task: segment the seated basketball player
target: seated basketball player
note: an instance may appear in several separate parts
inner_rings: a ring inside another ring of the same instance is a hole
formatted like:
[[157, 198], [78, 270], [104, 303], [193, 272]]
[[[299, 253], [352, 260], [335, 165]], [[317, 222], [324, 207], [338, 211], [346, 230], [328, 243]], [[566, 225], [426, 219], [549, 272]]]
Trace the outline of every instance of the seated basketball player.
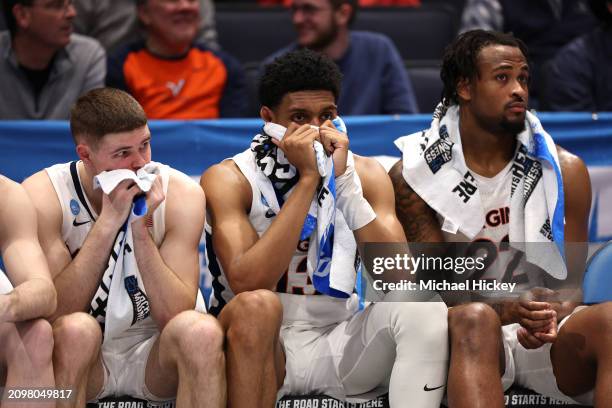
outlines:
[[[587, 169], [580, 158], [555, 145], [535, 116], [528, 112], [529, 70], [524, 43], [507, 34], [474, 30], [459, 36], [445, 52], [441, 73], [444, 86], [442, 104], [436, 109], [430, 130], [397, 140], [404, 157], [390, 171], [395, 191], [397, 214], [409, 241], [424, 242], [466, 241], [490, 249], [487, 269], [482, 271], [481, 278], [521, 285], [532, 281], [531, 271], [537, 271], [540, 280], [566, 292], [581, 285], [574, 272], [584, 266], [584, 254], [573, 243], [586, 243], [591, 193]], [[545, 395], [570, 402], [574, 401], [599, 406], [612, 406], [612, 303], [583, 308], [570, 296], [559, 302], [552, 296], [563, 292], [533, 288], [525, 286], [521, 301], [464, 304], [449, 309], [449, 332], [451, 343], [451, 358], [447, 398], [451, 407], [503, 407], [501, 373], [504, 389], [514, 381]], [[527, 242], [524, 259], [519, 262], [517, 246]], [[565, 268], [561, 255], [564, 251], [568, 264]]]
[[[0, 386], [5, 388], [0, 405], [10, 407], [29, 407], [32, 402], [14, 393], [18, 389], [52, 388], [54, 384], [52, 361], [53, 340], [51, 326], [44, 318], [49, 316], [54, 312], [56, 305], [56, 293], [44, 255], [38, 242], [36, 212], [28, 196], [20, 185], [0, 175], [0, 196], [4, 198], [0, 210], [0, 251], [7, 275], [0, 270]], [[55, 401], [38, 401], [36, 405], [40, 407], [55, 407]]]
[[[222, 330], [214, 318], [194, 311], [199, 279], [198, 246], [204, 224], [205, 198], [199, 186], [183, 174], [165, 165], [151, 161], [151, 135], [144, 112], [139, 104], [125, 92], [109, 88], [92, 90], [80, 98], [72, 109], [70, 124], [79, 160], [50, 167], [32, 176], [23, 183], [35, 204], [39, 218], [39, 233], [58, 294], [58, 307], [53, 317], [55, 378], [58, 387], [75, 389], [75, 400], [60, 402], [59, 406], [84, 407], [86, 401], [117, 395], [127, 395], [152, 401], [162, 401], [176, 398], [177, 407], [225, 407], [225, 381]], [[113, 189], [103, 190], [94, 184], [94, 177], [120, 168], [138, 179], [124, 179]], [[148, 212], [139, 218], [131, 216], [134, 198], [145, 196]]]
[[[438, 407], [443, 394], [447, 362], [446, 308], [442, 302], [424, 303], [393, 302], [372, 304], [360, 312], [354, 295], [356, 242], [406, 242], [395, 214], [392, 185], [383, 168], [374, 161], [351, 153], [347, 134], [339, 131], [332, 122], [336, 119], [341, 76], [336, 65], [326, 57], [307, 50], [299, 50], [282, 56], [266, 67], [260, 86], [262, 133], [256, 136], [247, 150], [208, 169], [200, 179], [208, 200], [210, 224], [207, 237], [214, 292], [211, 308], [227, 331], [228, 399], [231, 406], [272, 407], [278, 395], [320, 393], [338, 397], [363, 393], [389, 383], [390, 403], [393, 407], [405, 406], [406, 400], [419, 407]], [[316, 160], [312, 144], [319, 141], [325, 149]], [[335, 218], [328, 215], [335, 209]]]

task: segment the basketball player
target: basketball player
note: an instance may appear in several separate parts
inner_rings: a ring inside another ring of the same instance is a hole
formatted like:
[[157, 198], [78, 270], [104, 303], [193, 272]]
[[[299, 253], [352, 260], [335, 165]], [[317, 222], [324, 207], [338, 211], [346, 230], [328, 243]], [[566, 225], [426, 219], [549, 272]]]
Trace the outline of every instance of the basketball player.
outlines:
[[24, 184], [38, 211], [41, 244], [47, 257], [58, 294], [58, 308], [52, 318], [55, 347], [53, 358], [57, 387], [76, 389], [76, 398], [64, 406], [84, 407], [86, 402], [114, 395], [127, 395], [152, 401], [162, 401], [176, 398], [177, 407], [225, 407], [225, 380], [222, 330], [214, 318], [194, 311], [199, 278], [198, 246], [204, 223], [205, 198], [199, 186], [179, 172], [157, 162], [158, 175], [146, 196], [148, 214], [130, 223], [134, 247], [123, 250], [126, 258], [132, 251], [142, 281], [124, 279], [135, 314], [127, 329], [114, 336], [103, 335], [109, 322], [107, 318], [110, 281], [107, 267], [117, 256], [116, 239], [131, 210], [133, 199], [144, 192], [131, 180], [124, 180], [108, 195], [94, 188], [93, 179], [98, 173], [118, 169], [139, 170], [151, 161], [151, 136], [142, 107], [125, 92], [109, 88], [92, 90], [80, 98], [72, 109], [70, 125], [79, 160], [50, 167], [31, 176]]
[[[442, 302], [424, 303], [405, 303], [393, 302], [372, 304], [359, 313], [355, 296], [333, 297], [318, 293], [309, 277], [308, 238], [300, 236], [312, 199], [323, 200], [328, 192], [322, 188], [312, 143], [319, 140], [333, 157], [338, 209], [346, 220], [350, 239], [362, 245], [367, 242], [406, 242], [394, 211], [392, 186], [383, 168], [373, 160], [350, 154], [348, 136], [334, 128], [341, 77], [336, 65], [328, 58], [308, 50], [298, 50], [280, 57], [267, 67], [260, 83], [261, 117], [266, 123], [261, 135], [256, 136], [249, 149], [208, 169], [202, 176], [201, 183], [207, 195], [211, 229], [207, 237], [214, 292], [211, 310], [218, 313], [221, 323], [227, 331], [228, 401], [232, 407], [272, 407], [278, 395], [320, 393], [338, 397], [363, 393], [389, 382], [391, 407], [405, 406], [406, 400], [419, 407], [438, 407], [443, 394], [447, 364], [446, 309]], [[354, 251], [349, 254], [337, 254], [335, 246], [332, 258], [343, 256], [347, 275], [354, 274]], [[272, 197], [265, 194], [266, 185], [275, 190]], [[335, 234], [337, 239], [342, 228], [336, 224]]]
[[[469, 303], [449, 308], [449, 333], [451, 341], [451, 360], [448, 385], [448, 400], [450, 407], [503, 407], [501, 375], [505, 388], [515, 381], [542, 394], [563, 400], [612, 407], [612, 319], [612, 305], [608, 303], [582, 309], [573, 301], [556, 302], [549, 296], [553, 291], [531, 290], [519, 302]], [[513, 238], [509, 231], [515, 213], [509, 211], [517, 162], [525, 157], [519, 137], [526, 128], [529, 84], [529, 68], [524, 44], [510, 35], [476, 30], [460, 35], [446, 50], [441, 71], [444, 87], [442, 105], [437, 109], [432, 125], [439, 120], [441, 138], [446, 137], [451, 155], [441, 158], [444, 166], [458, 154], [463, 156], [467, 168], [466, 179], [473, 187], [471, 194], [478, 192], [485, 214], [492, 214], [472, 242], [489, 241], [509, 253]], [[468, 240], [459, 230], [471, 220], [454, 220], [455, 228], [450, 227], [442, 216], [432, 208], [462, 192], [467, 197], [466, 191], [438, 189], [438, 198], [427, 201], [415, 192], [415, 184], [408, 184], [406, 164], [400, 161], [389, 171], [395, 190], [397, 214], [409, 241], [433, 243]], [[581, 159], [561, 148], [555, 146], [563, 182], [565, 212], [560, 224], [567, 243], [586, 242], [591, 193], [588, 173]], [[584, 257], [567, 244], [566, 253], [570, 268], [584, 263]], [[422, 175], [425, 183], [433, 183], [440, 162], [433, 159], [427, 163], [432, 169]], [[515, 269], [501, 253], [494, 266], [502, 271]], [[458, 130], [456, 140], [449, 136], [452, 125]], [[544, 182], [541, 177], [531, 187], [535, 189]], [[488, 277], [502, 281], [503, 277], [499, 274]], [[517, 270], [511, 278], [522, 272]]]
[[[10, 407], [29, 407], [33, 402], [14, 392], [18, 389], [52, 388], [54, 384], [52, 360], [53, 340], [51, 326], [44, 318], [52, 314], [56, 306], [56, 293], [44, 255], [38, 242], [36, 227], [36, 212], [28, 196], [20, 185], [0, 175], [0, 196], [4, 198], [0, 210], [0, 250], [7, 274], [0, 270], [0, 387], [5, 387], [0, 405]], [[36, 405], [42, 407], [55, 407], [54, 400], [42, 400]]]

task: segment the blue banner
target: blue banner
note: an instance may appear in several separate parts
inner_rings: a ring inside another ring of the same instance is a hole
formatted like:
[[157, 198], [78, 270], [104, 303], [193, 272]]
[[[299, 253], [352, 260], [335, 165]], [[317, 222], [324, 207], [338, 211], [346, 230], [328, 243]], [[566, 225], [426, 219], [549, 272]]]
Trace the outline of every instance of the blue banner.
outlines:
[[[247, 148], [253, 136], [261, 130], [263, 123], [260, 119], [228, 119], [201, 121], [151, 121], [153, 159], [167, 164], [196, 178], [208, 167]], [[602, 211], [612, 207], [612, 113], [589, 114], [585, 113], [540, 113], [539, 117], [544, 127], [560, 146], [581, 157], [589, 167], [593, 185], [593, 208], [591, 220], [590, 240], [604, 240], [612, 238], [612, 211]], [[67, 121], [0, 121], [0, 173], [16, 181], [20, 181], [37, 171], [53, 164], [72, 160], [77, 157]], [[398, 115], [384, 116], [345, 117], [352, 151], [358, 154], [370, 156], [392, 156], [385, 159], [387, 167], [394, 157], [399, 158], [399, 152], [392, 143], [397, 137], [419, 131], [428, 127], [431, 120], [431, 115]]]

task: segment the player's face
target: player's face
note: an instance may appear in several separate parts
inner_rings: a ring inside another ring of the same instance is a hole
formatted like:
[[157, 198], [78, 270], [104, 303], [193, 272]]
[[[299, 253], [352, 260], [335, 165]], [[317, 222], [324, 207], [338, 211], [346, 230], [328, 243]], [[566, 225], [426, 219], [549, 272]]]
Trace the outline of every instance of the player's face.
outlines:
[[288, 93], [282, 98], [280, 105], [269, 114], [273, 117], [263, 119], [288, 127], [292, 122], [299, 125], [308, 124], [316, 126], [320, 126], [327, 120], [333, 120], [337, 115], [337, 106], [336, 106], [333, 93], [329, 91], [316, 91], [301, 91]]
[[22, 6], [24, 11], [21, 28], [28, 32], [28, 34], [40, 40], [40, 42], [53, 48], [61, 48], [67, 45], [70, 41], [70, 36], [72, 33], [72, 20], [76, 15], [76, 11], [71, 0], [35, 0], [31, 6]]
[[292, 13], [292, 21], [298, 35], [298, 43], [303, 46], [313, 49], [323, 49], [337, 38], [338, 29], [338, 24], [336, 21], [336, 12], [328, 0], [294, 0], [291, 7]]
[[87, 147], [88, 157], [84, 161], [92, 167], [94, 174], [98, 174], [103, 171], [107, 171], [119, 169], [129, 169], [135, 172], [151, 161], [151, 151], [150, 144], [151, 136], [148, 126], [146, 126], [130, 131], [108, 134], [103, 137], [95, 147]]
[[504, 131], [516, 134], [523, 130], [528, 102], [529, 70], [526, 59], [519, 48], [501, 45], [491, 45], [483, 48], [478, 55], [478, 76], [469, 86], [470, 108], [481, 125], [491, 131]]
[[145, 26], [149, 34], [159, 37], [165, 42], [169, 44], [191, 44], [197, 35], [200, 18], [200, 5], [199, 0], [148, 0], [143, 6], [139, 8], [139, 16], [142, 22]]

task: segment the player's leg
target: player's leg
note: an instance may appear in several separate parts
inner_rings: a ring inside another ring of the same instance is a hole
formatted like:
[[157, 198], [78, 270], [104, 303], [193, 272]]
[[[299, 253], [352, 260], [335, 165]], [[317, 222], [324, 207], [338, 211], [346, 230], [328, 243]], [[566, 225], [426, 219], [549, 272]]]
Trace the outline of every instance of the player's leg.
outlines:
[[176, 408], [195, 407], [225, 407], [226, 401], [225, 360], [223, 350], [223, 331], [217, 320], [212, 316], [193, 311], [184, 311], [175, 317], [166, 325], [161, 334], [150, 350], [147, 361], [145, 376], [145, 383], [147, 392], [160, 399], [170, 399], [176, 395]]
[[227, 339], [226, 352], [228, 384], [228, 406], [233, 408], [240, 407], [273, 407], [276, 401], [277, 391], [283, 384], [285, 373], [285, 357], [279, 339], [279, 333], [282, 320], [282, 305], [277, 295], [270, 291], [264, 290], [258, 290], [250, 292], [243, 292], [232, 299], [224, 308], [220, 314], [219, 319], [226, 333]]
[[450, 363], [447, 394], [449, 407], [453, 408], [462, 407], [476, 408], [481, 407], [504, 407], [502, 384], [500, 378], [505, 369], [505, 357], [501, 333], [501, 324], [497, 313], [490, 307], [481, 303], [470, 303], [450, 308], [448, 313], [450, 344]]
[[57, 407], [85, 407], [86, 401], [95, 398], [103, 388], [105, 375], [100, 352], [102, 337], [101, 329], [97, 321], [88, 314], [79, 312], [60, 317], [52, 324], [54, 341], [53, 360], [56, 388], [66, 390], [72, 390], [71, 399], [57, 400]]
[[566, 320], [559, 331], [557, 339], [550, 350], [550, 356], [557, 385], [561, 392], [571, 397], [581, 395], [595, 389], [593, 404], [598, 407], [605, 407], [612, 406], [612, 351], [612, 301], [602, 304], [590, 306], [574, 313]]
[[[53, 388], [55, 384], [52, 363], [53, 339], [51, 325], [43, 319], [37, 319], [32, 321], [17, 323], [0, 323], [0, 344], [2, 345], [0, 353], [0, 365], [4, 374], [0, 373], [0, 387], [3, 383], [7, 390], [16, 389]], [[0, 405], [16, 408], [32, 406], [32, 401], [22, 400], [6, 401], [7, 394], [5, 391], [4, 400]], [[55, 407], [55, 401], [50, 400], [46, 401], [38, 401], [35, 405], [46, 408]]]
[[351, 319], [344, 330], [344, 334], [350, 336], [345, 345], [343, 356], [339, 364], [339, 374], [347, 395], [353, 395], [369, 391], [389, 380], [389, 395], [391, 408], [405, 406], [408, 400], [411, 406], [438, 408], [444, 392], [448, 362], [448, 342], [447, 309], [443, 302], [385, 302], [372, 305]]

